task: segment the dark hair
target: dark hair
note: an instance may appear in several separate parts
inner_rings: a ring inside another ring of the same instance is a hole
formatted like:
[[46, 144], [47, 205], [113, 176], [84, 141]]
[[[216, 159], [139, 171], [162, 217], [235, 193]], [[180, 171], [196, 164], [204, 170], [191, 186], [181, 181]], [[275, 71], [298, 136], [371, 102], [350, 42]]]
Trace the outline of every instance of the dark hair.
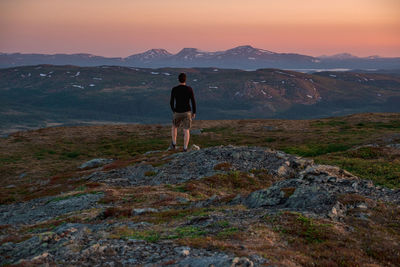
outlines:
[[178, 81], [182, 83], [186, 82], [186, 74], [184, 73], [180, 73], [178, 79], [180, 80]]

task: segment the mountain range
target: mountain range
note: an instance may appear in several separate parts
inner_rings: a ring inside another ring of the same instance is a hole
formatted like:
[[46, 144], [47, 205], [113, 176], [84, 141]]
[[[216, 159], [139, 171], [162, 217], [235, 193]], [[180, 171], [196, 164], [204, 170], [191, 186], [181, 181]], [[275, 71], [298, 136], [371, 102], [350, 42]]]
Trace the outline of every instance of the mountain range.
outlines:
[[173, 67], [210, 67], [244, 69], [272, 68], [289, 69], [332, 69], [336, 68], [351, 69], [400, 69], [400, 57], [390, 58], [386, 58], [377, 56], [363, 57], [357, 57], [347, 53], [330, 56], [325, 55], [317, 57], [310, 56], [293, 53], [278, 53], [253, 47], [249, 45], [244, 45], [223, 51], [209, 52], [200, 50], [196, 48], [184, 48], [176, 54], [173, 54], [164, 49], [152, 49], [142, 53], [136, 54], [126, 57], [105, 57], [82, 53], [78, 54], [52, 54], [54, 55], [43, 54], [0, 53], [0, 68], [14, 67], [18, 66], [43, 64], [64, 65], [89, 66], [111, 65], [150, 68]]

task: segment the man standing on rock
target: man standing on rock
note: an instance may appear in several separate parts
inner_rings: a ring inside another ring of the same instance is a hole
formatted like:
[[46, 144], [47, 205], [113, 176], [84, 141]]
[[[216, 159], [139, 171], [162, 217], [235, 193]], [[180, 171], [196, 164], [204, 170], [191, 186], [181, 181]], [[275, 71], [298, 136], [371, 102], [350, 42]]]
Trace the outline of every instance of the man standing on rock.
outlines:
[[172, 126], [171, 133], [172, 139], [169, 150], [175, 150], [176, 148], [177, 129], [180, 127], [183, 127], [184, 137], [184, 142], [183, 151], [186, 152], [187, 151], [190, 137], [190, 130], [192, 122], [192, 119], [194, 119], [196, 114], [196, 104], [194, 95], [192, 87], [186, 85], [186, 73], [180, 73], [178, 77], [180, 84], [172, 89], [171, 93], [170, 104], [173, 114]]

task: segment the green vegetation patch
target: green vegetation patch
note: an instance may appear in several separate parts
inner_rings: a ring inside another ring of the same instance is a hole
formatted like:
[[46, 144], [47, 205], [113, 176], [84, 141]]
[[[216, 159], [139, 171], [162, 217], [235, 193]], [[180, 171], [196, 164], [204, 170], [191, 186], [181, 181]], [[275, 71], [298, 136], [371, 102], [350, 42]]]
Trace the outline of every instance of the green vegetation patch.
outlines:
[[349, 151], [345, 153], [342, 153], [343, 156], [350, 158], [373, 159], [386, 158], [386, 153], [379, 148], [371, 147], [363, 147], [356, 150]]
[[195, 217], [204, 216], [206, 216], [211, 212], [215, 210], [212, 208], [195, 208], [193, 209], [173, 209], [165, 211], [163, 211], [155, 213], [144, 214], [131, 218], [135, 221], [144, 221], [150, 222], [156, 224], [161, 224], [167, 222], [177, 221], [181, 221], [187, 219], [191, 219]]
[[[389, 161], [380, 158], [376, 159], [371, 159], [355, 158], [357, 157], [352, 158], [345, 155], [335, 155], [330, 157], [320, 157], [316, 159], [316, 163], [323, 164], [327, 164], [339, 166], [339, 167], [344, 169], [361, 178], [371, 180], [375, 183], [381, 185], [391, 188], [400, 188], [400, 160]], [[371, 154], [364, 154], [368, 156]]]
[[56, 151], [49, 149], [41, 149], [38, 151], [34, 152], [34, 155], [33, 155], [36, 159], [40, 160], [46, 158], [47, 156], [56, 154]]
[[221, 239], [225, 239], [233, 237], [233, 236], [239, 232], [239, 229], [236, 227], [228, 227], [223, 229], [219, 233], [218, 231], [217, 238]]
[[188, 237], [191, 238], [195, 238], [203, 236], [207, 234], [207, 232], [203, 229], [201, 227], [195, 226], [181, 226], [183, 227], [178, 227], [174, 230], [175, 234], [175, 235], [170, 236], [170, 238], [184, 238]]
[[79, 151], [70, 151], [68, 152], [64, 152], [62, 153], [60, 158], [63, 159], [74, 159], [80, 156], [81, 154], [81, 152]]
[[320, 223], [299, 213], [293, 212], [287, 212], [276, 215], [267, 216], [267, 220], [272, 224], [273, 229], [288, 238], [291, 242], [314, 243], [321, 243], [329, 239], [332, 225]]
[[277, 139], [276, 138], [268, 137], [266, 138], [264, 138], [263, 141], [267, 143], [271, 143], [276, 141]]
[[114, 233], [109, 237], [120, 239], [120, 238], [125, 239], [131, 239], [144, 240], [148, 242], [157, 242], [160, 238], [160, 234], [158, 231], [152, 230], [146, 230], [140, 231], [127, 228], [119, 228], [114, 231]]
[[345, 121], [336, 120], [322, 121], [318, 120], [318, 121], [313, 122], [312, 121], [310, 125], [314, 127], [332, 127], [343, 126], [349, 124]]
[[144, 231], [142, 232], [135, 232], [133, 233], [129, 236], [127, 237], [134, 239], [140, 239], [144, 240], [148, 242], [155, 242], [159, 240], [160, 239], [160, 235], [158, 232], [154, 231]]
[[329, 144], [321, 144], [314, 143], [312, 144], [303, 144], [295, 146], [289, 146], [282, 149], [285, 152], [290, 154], [294, 154], [305, 157], [312, 157], [326, 154], [341, 151], [345, 151], [351, 148], [352, 146], [348, 144], [333, 143]]
[[119, 139], [111, 139], [105, 138], [101, 141], [101, 145], [99, 148], [102, 154], [115, 157], [127, 158], [145, 153], [145, 152], [155, 150], [159, 150], [168, 147], [168, 136], [167, 134], [161, 138], [149, 136], [143, 136], [135, 135], [128, 137], [130, 138], [122, 137]]
[[389, 122], [367, 122], [365, 123], [365, 127], [379, 129], [400, 129], [400, 120], [393, 120]]

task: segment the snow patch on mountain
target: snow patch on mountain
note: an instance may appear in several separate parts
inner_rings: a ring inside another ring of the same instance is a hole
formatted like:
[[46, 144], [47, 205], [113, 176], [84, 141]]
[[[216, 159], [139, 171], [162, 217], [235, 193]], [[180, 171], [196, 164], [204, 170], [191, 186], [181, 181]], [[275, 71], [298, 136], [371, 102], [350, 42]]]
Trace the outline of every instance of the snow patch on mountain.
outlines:
[[132, 55], [125, 58], [125, 60], [132, 60], [147, 61], [155, 59], [162, 59], [173, 55], [166, 50], [164, 49], [151, 49], [142, 53]]
[[297, 77], [295, 75], [287, 73], [280, 71], [275, 71], [275, 73], [277, 73], [292, 77]]

